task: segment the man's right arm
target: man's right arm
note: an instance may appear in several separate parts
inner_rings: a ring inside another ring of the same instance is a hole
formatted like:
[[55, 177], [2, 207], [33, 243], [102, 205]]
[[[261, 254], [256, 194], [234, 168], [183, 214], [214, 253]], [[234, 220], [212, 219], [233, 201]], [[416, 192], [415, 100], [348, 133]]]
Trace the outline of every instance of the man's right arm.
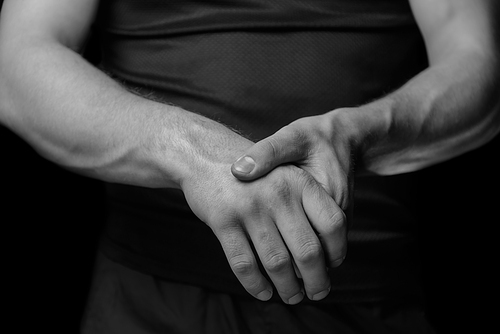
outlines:
[[0, 121], [17, 133], [28, 142], [44, 157], [62, 166], [82, 174], [107, 181], [154, 187], [179, 187], [182, 173], [193, 165], [188, 154], [197, 155], [192, 145], [196, 146], [204, 142], [191, 143], [188, 138], [202, 136], [208, 139], [213, 133], [218, 136], [223, 128], [197, 115], [172, 106], [153, 102], [130, 93], [116, 82], [89, 64], [78, 54], [78, 50], [83, 46], [98, 3], [96, 0], [76, 1], [45, 0], [41, 1], [18, 0], [5, 2], [2, 12], [0, 31]]
[[[0, 121], [28, 142], [44, 157], [70, 170], [105, 181], [148, 187], [177, 188], [183, 191], [191, 208], [200, 219], [210, 226], [221, 243], [233, 271], [248, 292], [259, 299], [268, 300], [272, 287], [257, 268], [258, 256], [283, 300], [294, 305], [302, 299], [301, 285], [294, 272], [295, 264], [303, 279], [305, 292], [312, 299], [322, 299], [327, 295], [330, 283], [326, 270], [323, 252], [345, 252], [346, 234], [342, 211], [307, 172], [291, 166], [279, 168], [258, 182], [240, 182], [231, 175], [230, 165], [252, 143], [218, 123], [180, 108], [148, 100], [131, 93], [84, 60], [77, 52], [84, 44], [99, 0], [5, 0], [0, 23]], [[322, 245], [315, 232], [327, 241]], [[257, 253], [252, 252], [252, 243]]]

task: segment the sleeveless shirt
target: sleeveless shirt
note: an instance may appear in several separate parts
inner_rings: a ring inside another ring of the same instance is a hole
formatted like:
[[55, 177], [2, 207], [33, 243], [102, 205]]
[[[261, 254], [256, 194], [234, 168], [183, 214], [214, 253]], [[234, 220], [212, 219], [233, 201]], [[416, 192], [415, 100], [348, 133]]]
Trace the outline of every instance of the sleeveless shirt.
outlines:
[[[357, 106], [387, 94], [427, 66], [424, 45], [407, 1], [397, 0], [191, 0], [175, 1], [157, 0], [102, 0], [96, 24], [101, 37], [102, 57], [101, 67], [128, 86], [228, 125], [255, 141], [270, 135], [285, 125], [301, 117], [321, 114], [337, 108]], [[162, 278], [248, 296], [230, 269], [219, 242], [211, 230], [192, 213], [181, 191], [170, 189], [152, 189], [116, 184], [107, 184], [109, 215], [101, 244], [103, 252], [113, 260], [132, 268]], [[340, 268], [331, 271], [332, 291], [326, 301], [370, 301], [418, 294], [418, 250], [416, 242], [417, 223], [411, 208], [412, 174], [389, 177], [365, 177], [355, 179], [354, 218], [349, 232], [348, 256]]]

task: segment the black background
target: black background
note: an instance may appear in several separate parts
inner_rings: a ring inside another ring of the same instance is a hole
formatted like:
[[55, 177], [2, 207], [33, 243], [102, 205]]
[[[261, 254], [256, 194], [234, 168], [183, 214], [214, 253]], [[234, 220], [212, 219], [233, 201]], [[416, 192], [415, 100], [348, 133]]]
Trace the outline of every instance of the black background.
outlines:
[[[0, 171], [2, 196], [1, 205], [1, 218], [3, 258], [2, 273], [4, 292], [3, 304], [9, 308], [4, 314], [4, 326], [13, 325], [17, 332], [26, 329], [45, 329], [53, 333], [77, 333], [80, 319], [89, 285], [98, 234], [106, 215], [103, 187], [100, 182], [70, 173], [39, 157], [29, 146], [8, 130], [0, 126]], [[420, 236], [424, 270], [422, 277], [426, 291], [428, 317], [441, 334], [469, 329], [479, 333], [494, 324], [498, 279], [495, 268], [498, 263], [497, 236], [498, 214], [500, 207], [500, 161], [497, 157], [500, 147], [500, 138], [498, 137], [484, 147], [442, 164], [417, 173], [419, 180]], [[92, 42], [86, 55], [92, 63], [98, 60], [98, 53]]]

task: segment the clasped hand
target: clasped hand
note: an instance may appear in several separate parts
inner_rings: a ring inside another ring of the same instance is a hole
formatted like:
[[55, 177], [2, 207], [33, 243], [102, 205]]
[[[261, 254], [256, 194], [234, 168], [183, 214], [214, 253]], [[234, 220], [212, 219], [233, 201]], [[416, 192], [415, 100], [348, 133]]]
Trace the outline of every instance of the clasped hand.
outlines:
[[330, 281], [327, 267], [336, 267], [342, 262], [346, 254], [346, 217], [344, 212], [349, 202], [350, 153], [343, 146], [332, 143], [331, 129], [322, 116], [298, 119], [271, 136], [255, 144], [243, 143], [247, 148], [244, 155], [233, 164], [225, 162], [214, 162], [207, 165], [203, 178], [187, 180], [184, 190], [188, 203], [195, 214], [211, 228], [219, 240], [234, 273], [248, 293], [261, 300], [268, 300], [273, 294], [273, 287], [259, 269], [257, 257], [285, 303], [295, 304], [301, 301], [305, 294], [312, 300], [320, 300], [326, 297], [330, 290]]

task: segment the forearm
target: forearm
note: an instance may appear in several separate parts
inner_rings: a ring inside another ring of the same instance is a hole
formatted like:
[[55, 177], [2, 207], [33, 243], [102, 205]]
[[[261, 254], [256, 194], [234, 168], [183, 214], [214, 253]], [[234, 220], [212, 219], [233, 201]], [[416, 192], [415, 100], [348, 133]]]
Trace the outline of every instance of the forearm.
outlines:
[[357, 156], [357, 166], [360, 171], [385, 175], [414, 171], [457, 156], [480, 146], [492, 139], [500, 131], [499, 88], [499, 66], [494, 55], [468, 53], [458, 55], [433, 65], [415, 77], [398, 90], [387, 96], [361, 107], [331, 112], [334, 119], [341, 119], [344, 128]]
[[[9, 50], [1, 50], [0, 78], [1, 96], [1, 120], [33, 146], [40, 154], [64, 167], [85, 175], [108, 181], [152, 187], [179, 187], [183, 177], [191, 173], [202, 164], [203, 159], [215, 159], [213, 145], [224, 147], [225, 140], [236, 135], [215, 122], [173, 106], [157, 103], [132, 94], [101, 72], [90, 65], [77, 54], [56, 42], [35, 40], [9, 44]], [[227, 149], [219, 152], [226, 153]]]

